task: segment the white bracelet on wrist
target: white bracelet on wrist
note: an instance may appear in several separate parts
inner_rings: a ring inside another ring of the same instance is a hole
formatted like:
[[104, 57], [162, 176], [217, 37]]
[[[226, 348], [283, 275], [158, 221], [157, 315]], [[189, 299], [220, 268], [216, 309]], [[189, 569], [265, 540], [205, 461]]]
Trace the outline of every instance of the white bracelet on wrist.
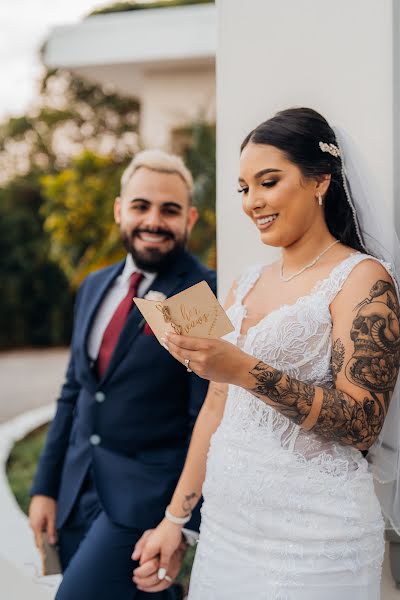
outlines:
[[165, 511], [165, 518], [174, 524], [179, 525], [184, 525], [189, 522], [192, 516], [192, 515], [191, 511], [187, 516], [183, 517], [178, 517], [172, 514], [169, 510], [169, 506], [168, 506]]

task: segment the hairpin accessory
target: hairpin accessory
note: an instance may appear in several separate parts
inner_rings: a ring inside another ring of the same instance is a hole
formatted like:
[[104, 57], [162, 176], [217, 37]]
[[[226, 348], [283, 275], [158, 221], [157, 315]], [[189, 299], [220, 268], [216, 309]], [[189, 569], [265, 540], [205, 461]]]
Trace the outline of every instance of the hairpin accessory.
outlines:
[[320, 141], [319, 146], [322, 151], [322, 152], [326, 152], [337, 158], [338, 157], [340, 157], [340, 153], [339, 149], [335, 144], [331, 143], [327, 143]]
[[176, 334], [181, 335], [182, 333], [182, 328], [181, 326], [174, 323], [170, 314], [169, 308], [161, 303], [157, 303], [156, 307], [162, 314], [165, 322], [171, 324], [171, 326], [175, 332]]

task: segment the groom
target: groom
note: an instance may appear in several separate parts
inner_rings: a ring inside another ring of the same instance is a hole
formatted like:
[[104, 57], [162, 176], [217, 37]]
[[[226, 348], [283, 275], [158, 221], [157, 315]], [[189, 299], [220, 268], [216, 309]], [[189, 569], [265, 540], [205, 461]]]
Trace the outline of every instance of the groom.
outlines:
[[[177, 597], [177, 585], [157, 594], [147, 594], [137, 589], [131, 579], [132, 567], [131, 552], [144, 531], [158, 524], [170, 499], [182, 469], [192, 428], [207, 391], [207, 382], [188, 372], [159, 344], [132, 301], [134, 296], [163, 299], [205, 279], [215, 291], [215, 275], [185, 251], [186, 241], [198, 217], [197, 211], [191, 204], [193, 180], [180, 158], [158, 151], [147, 151], [137, 154], [122, 176], [120, 197], [115, 200], [114, 213], [127, 253], [126, 259], [89, 275], [78, 292], [69, 366], [31, 491], [30, 521], [37, 543], [44, 530], [52, 544], [58, 542], [64, 575], [56, 600], [132, 600], [147, 599], [170, 600]], [[175, 556], [174, 572], [169, 574], [173, 578], [179, 569], [181, 554]], [[197, 512], [187, 529], [198, 529], [199, 516]]]

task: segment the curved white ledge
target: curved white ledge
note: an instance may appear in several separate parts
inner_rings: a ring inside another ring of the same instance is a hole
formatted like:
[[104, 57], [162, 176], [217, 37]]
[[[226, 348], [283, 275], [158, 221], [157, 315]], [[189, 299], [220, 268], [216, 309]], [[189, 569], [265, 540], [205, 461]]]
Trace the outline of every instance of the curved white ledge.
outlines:
[[52, 404], [27, 412], [5, 423], [0, 426], [0, 460], [1, 464], [0, 479], [0, 589], [1, 598], [29, 598], [29, 600], [48, 600], [53, 599], [60, 580], [60, 576], [40, 577], [40, 561], [27, 518], [18, 505], [9, 487], [6, 472], [6, 463], [10, 452], [15, 442], [21, 439], [34, 429], [48, 422], [53, 418], [56, 405]]

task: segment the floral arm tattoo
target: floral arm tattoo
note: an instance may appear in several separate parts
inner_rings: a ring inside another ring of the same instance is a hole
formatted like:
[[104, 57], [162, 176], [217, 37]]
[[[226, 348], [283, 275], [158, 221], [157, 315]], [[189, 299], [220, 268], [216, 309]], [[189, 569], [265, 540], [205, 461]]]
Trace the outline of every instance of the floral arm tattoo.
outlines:
[[341, 371], [344, 362], [345, 354], [345, 350], [342, 340], [338, 339], [333, 342], [332, 350], [331, 365], [332, 373], [334, 381], [336, 381], [338, 373]]
[[[395, 288], [392, 283], [379, 279], [371, 289], [369, 296], [355, 307], [356, 315], [352, 324], [350, 335], [353, 345], [353, 353], [345, 368], [344, 374], [349, 381], [364, 390], [365, 394], [363, 400], [356, 400], [349, 395], [334, 388], [323, 388], [305, 383], [292, 378], [260, 361], [249, 373], [254, 379], [254, 384], [249, 390], [255, 395], [270, 405], [297, 424], [301, 426], [308, 416], [317, 393], [323, 395], [320, 413], [312, 430], [326, 439], [333, 440], [365, 450], [373, 444], [379, 434], [383, 424], [398, 374], [400, 359], [400, 308]], [[338, 339], [333, 342], [332, 353], [332, 371], [335, 382], [343, 368], [345, 359], [345, 349], [342, 341]]]

